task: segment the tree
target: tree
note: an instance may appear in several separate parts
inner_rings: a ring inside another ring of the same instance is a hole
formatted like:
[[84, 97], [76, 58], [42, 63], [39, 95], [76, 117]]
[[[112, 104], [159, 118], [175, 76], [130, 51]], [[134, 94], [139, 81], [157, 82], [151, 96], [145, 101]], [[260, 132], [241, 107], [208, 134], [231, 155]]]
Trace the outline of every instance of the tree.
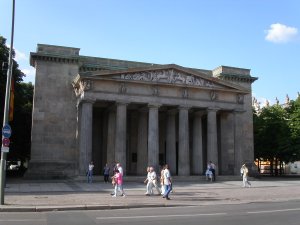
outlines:
[[[23, 83], [24, 73], [20, 70], [17, 62], [13, 59], [12, 81], [15, 87], [14, 100], [14, 117], [13, 121], [9, 121], [12, 128], [12, 134], [11, 138], [10, 151], [8, 155], [8, 160], [14, 159], [18, 159], [23, 160], [26, 158], [30, 157], [31, 123], [32, 108], [33, 94], [33, 85], [30, 83]], [[6, 39], [0, 35], [0, 66], [1, 64], [0, 73], [0, 121], [3, 125], [3, 116], [5, 97], [7, 74], [9, 54], [9, 49], [6, 45]], [[13, 56], [15, 55], [13, 52]]]
[[288, 122], [291, 132], [291, 139], [292, 144], [293, 156], [294, 156], [292, 161], [299, 160], [300, 158], [300, 96], [298, 96], [298, 97], [295, 101], [291, 101], [288, 110], [290, 116], [289, 117], [289, 124]]
[[270, 161], [270, 172], [272, 175], [274, 171], [277, 176], [278, 172], [278, 163], [289, 162], [293, 157], [294, 152], [291, 146], [292, 141], [291, 136], [291, 131], [288, 123], [289, 119], [289, 115], [287, 109], [278, 105], [272, 105], [274, 106], [264, 107], [260, 113], [254, 113], [254, 140], [255, 154], [256, 158], [262, 158]]

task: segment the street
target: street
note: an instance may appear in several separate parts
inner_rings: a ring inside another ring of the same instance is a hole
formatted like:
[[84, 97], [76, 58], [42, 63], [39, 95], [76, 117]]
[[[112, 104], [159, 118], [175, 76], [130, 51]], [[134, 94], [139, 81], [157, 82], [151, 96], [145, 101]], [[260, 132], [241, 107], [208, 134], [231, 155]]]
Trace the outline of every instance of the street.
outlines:
[[284, 202], [253, 203], [247, 204], [223, 205], [194, 206], [153, 208], [126, 209], [83, 211], [70, 211], [52, 212], [0, 213], [0, 225], [77, 225], [108, 224], [136, 225], [147, 224], [153, 224], [157, 225], [161, 224], [180, 225], [184, 224], [195, 225], [214, 225], [218, 224], [227, 225], [263, 225], [280, 225], [284, 224], [293, 225], [299, 225], [300, 217], [300, 201], [288, 201]]

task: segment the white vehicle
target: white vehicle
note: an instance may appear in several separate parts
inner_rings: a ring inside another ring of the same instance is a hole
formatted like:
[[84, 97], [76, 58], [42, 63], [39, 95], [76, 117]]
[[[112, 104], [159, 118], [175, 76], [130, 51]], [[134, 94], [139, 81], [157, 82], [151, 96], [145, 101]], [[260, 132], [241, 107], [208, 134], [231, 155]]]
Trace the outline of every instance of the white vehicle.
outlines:
[[7, 162], [9, 163], [8, 171], [9, 170], [18, 170], [20, 167], [19, 163], [16, 161]]

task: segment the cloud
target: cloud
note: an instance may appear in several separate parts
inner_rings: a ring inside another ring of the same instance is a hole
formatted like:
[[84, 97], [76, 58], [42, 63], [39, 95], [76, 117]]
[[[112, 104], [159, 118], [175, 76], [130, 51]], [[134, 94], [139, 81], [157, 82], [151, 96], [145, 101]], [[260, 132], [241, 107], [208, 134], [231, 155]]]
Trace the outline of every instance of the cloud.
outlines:
[[[17, 49], [14, 48], [15, 53], [15, 57], [14, 58], [17, 62], [22, 61], [28, 61], [29, 58], [28, 57], [25, 53], [22, 52]], [[7, 47], [10, 48], [10, 44], [6, 44]]]
[[20, 70], [25, 74], [25, 78], [24, 76], [23, 80], [25, 83], [32, 82], [34, 85], [35, 81], [35, 69], [33, 68], [25, 68]]
[[28, 56], [24, 53], [19, 51], [20, 50], [15, 49], [15, 59], [17, 62], [22, 60], [26, 60], [27, 61], [28, 60]]
[[286, 43], [295, 39], [298, 34], [298, 29], [294, 27], [289, 27], [283, 24], [277, 23], [275, 24], [271, 24], [270, 29], [266, 31], [267, 33], [266, 37], [264, 38], [268, 41], [276, 43]]

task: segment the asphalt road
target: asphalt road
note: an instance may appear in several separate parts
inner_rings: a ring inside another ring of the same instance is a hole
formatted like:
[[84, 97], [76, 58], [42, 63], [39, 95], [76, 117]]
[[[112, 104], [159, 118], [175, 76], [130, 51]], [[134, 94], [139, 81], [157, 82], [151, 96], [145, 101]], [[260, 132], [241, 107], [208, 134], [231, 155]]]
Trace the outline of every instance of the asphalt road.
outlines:
[[131, 225], [146, 225], [151, 224], [158, 225], [162, 224], [169, 225], [232, 225], [300, 225], [300, 201], [287, 201], [285, 202], [251, 203], [251, 204], [224, 205], [219, 205], [183, 207], [148, 208], [130, 209], [108, 210], [82, 211], [41, 212], [29, 213], [0, 213], [0, 225], [90, 225], [94, 224]]

